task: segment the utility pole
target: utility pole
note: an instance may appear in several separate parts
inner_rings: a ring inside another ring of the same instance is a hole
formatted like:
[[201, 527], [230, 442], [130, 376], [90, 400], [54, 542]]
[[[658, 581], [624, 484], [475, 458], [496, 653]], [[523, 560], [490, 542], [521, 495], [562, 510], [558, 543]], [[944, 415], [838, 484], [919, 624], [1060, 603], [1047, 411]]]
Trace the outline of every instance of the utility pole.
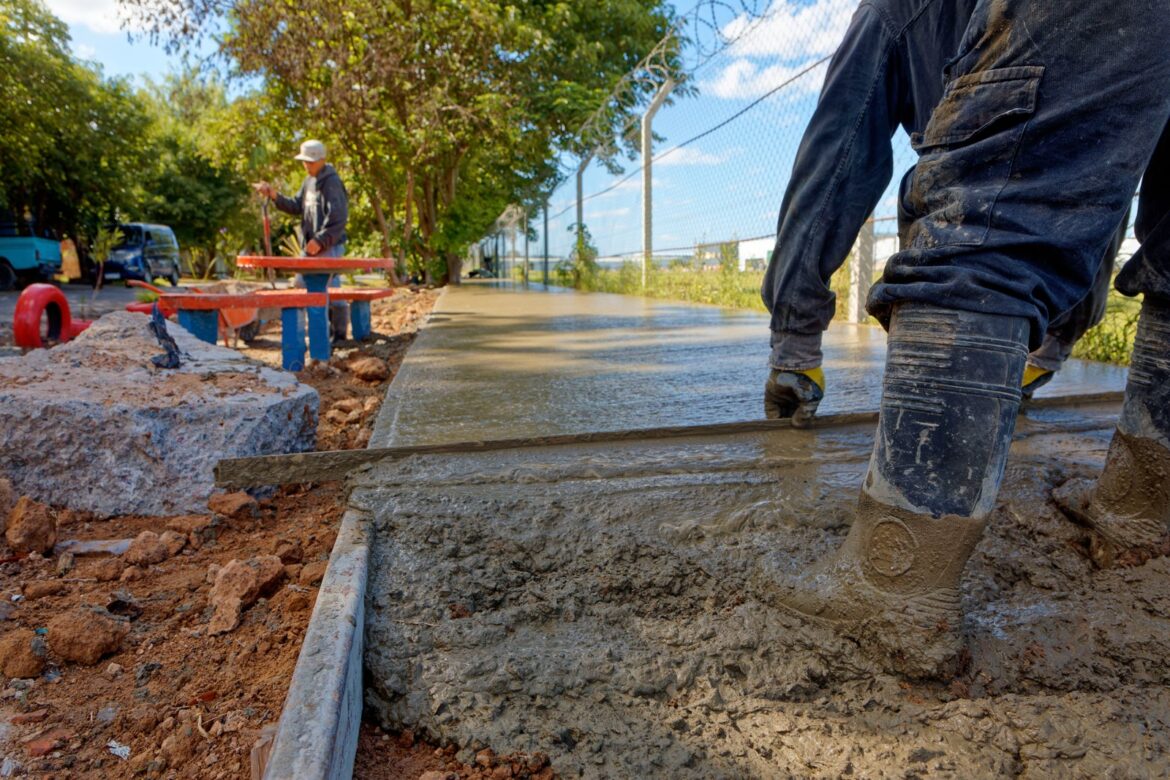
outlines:
[[848, 313], [847, 321], [856, 324], [864, 323], [868, 317], [865, 307], [866, 298], [873, 279], [875, 246], [875, 225], [872, 213], [861, 229], [854, 247], [853, 260], [850, 265], [850, 279]]
[[669, 94], [676, 85], [674, 80], [668, 77], [658, 91], [643, 115], [641, 121], [641, 151], [643, 163], [642, 180], [643, 207], [642, 211], [643, 231], [643, 254], [641, 268], [641, 287], [645, 289], [647, 281], [647, 266], [652, 263], [653, 248], [652, 227], [652, 143], [653, 137], [652, 128], [653, 118]]
[[549, 283], [549, 249], [548, 226], [548, 209], [549, 205], [547, 197], [544, 204], [543, 237], [543, 282], [546, 287]]
[[528, 215], [525, 208], [523, 221], [524, 241], [524, 270], [523, 275], [524, 285], [527, 286], [529, 279], [529, 248], [528, 225]]

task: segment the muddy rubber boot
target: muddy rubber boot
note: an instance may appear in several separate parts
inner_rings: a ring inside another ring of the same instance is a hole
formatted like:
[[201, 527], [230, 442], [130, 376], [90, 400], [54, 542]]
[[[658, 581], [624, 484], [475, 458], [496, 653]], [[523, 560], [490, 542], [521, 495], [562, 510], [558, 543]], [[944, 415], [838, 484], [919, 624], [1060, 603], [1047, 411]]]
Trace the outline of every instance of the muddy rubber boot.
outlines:
[[1119, 562], [1139, 563], [1150, 556], [1170, 552], [1167, 537], [1170, 532], [1170, 299], [1146, 297], [1140, 315], [1122, 411], [1107, 455], [1103, 472], [1096, 482], [1075, 479], [1053, 491], [1054, 500], [1069, 516], [1093, 530], [1090, 552], [1096, 563], [1105, 568]]
[[959, 588], [961, 573], [995, 504], [1020, 401], [1020, 382], [1027, 353], [1028, 325], [1026, 319], [947, 310], [927, 305], [905, 304], [897, 308], [892, 319], [880, 417], [872, 458], [855, 520], [843, 544], [833, 554], [794, 578], [762, 573], [753, 580], [762, 598], [848, 635], [887, 669], [916, 678], [952, 675], [961, 646]]

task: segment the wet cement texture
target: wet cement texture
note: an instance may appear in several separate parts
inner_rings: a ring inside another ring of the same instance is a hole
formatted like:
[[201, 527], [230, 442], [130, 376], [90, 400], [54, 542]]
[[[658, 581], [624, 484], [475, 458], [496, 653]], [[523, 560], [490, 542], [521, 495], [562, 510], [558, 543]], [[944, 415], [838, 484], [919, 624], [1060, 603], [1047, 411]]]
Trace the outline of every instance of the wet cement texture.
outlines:
[[1001, 499], [961, 584], [970, 661], [955, 680], [912, 685], [883, 673], [852, 644], [752, 597], [745, 583], [764, 560], [795, 571], [835, 547], [845, 535], [872, 444], [872, 427], [553, 447], [463, 455], [421, 456], [369, 468], [355, 475], [351, 505], [372, 515], [375, 533], [367, 598], [366, 703], [386, 726], [410, 727], [469, 751], [488, 745], [498, 752], [546, 750], [562, 776], [599, 778], [976, 777], [1164, 777], [1170, 764], [1170, 561], [1162, 557], [1135, 568], [1094, 571], [1083, 552], [1084, 533], [1053, 509], [1048, 491], [1071, 476], [1092, 476], [1101, 466], [1118, 409], [1113, 407], [1029, 411], [1020, 420]]
[[[375, 446], [395, 446], [761, 420], [769, 349], [768, 317], [761, 313], [605, 294], [527, 291], [517, 287], [469, 284], [447, 290], [406, 358], [380, 414], [372, 440]], [[824, 336], [827, 393], [819, 414], [877, 410], [885, 355], [885, 333], [879, 327], [834, 324]], [[1118, 367], [1073, 360], [1036, 397], [1124, 390], [1125, 372]]]

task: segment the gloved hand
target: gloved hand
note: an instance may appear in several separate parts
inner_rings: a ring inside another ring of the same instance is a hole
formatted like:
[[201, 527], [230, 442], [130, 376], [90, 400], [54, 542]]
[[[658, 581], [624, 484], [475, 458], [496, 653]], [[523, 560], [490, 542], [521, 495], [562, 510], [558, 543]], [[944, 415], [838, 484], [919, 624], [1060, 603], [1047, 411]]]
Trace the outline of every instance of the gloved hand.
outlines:
[[768, 419], [792, 418], [792, 426], [797, 427], [809, 427], [820, 402], [823, 398], [825, 381], [822, 367], [817, 367], [804, 371], [795, 371], [772, 369], [765, 386], [764, 400], [765, 414]]
[[1031, 399], [1036, 391], [1042, 386], [1046, 384], [1055, 376], [1053, 371], [1037, 367], [1029, 363], [1026, 365], [1021, 384], [1021, 390], [1024, 400]]

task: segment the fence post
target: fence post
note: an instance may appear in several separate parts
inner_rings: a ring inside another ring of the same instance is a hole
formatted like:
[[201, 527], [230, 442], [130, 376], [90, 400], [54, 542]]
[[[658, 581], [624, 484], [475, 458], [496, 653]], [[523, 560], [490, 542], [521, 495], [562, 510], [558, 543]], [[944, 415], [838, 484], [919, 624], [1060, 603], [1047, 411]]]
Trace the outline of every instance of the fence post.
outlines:
[[872, 282], [875, 264], [874, 258], [875, 248], [875, 224], [872, 214], [859, 231], [850, 266], [850, 278], [848, 312], [847, 322], [857, 324], [865, 322], [868, 316], [865, 307], [866, 298]]
[[648, 265], [652, 262], [653, 245], [652, 232], [652, 142], [653, 138], [652, 129], [653, 118], [675, 85], [675, 81], [668, 77], [661, 86], [643, 115], [641, 121], [641, 153], [643, 162], [642, 173], [642, 191], [643, 248], [641, 270], [641, 285], [644, 290], [646, 286]]
[[584, 226], [583, 221], [583, 174], [593, 157], [593, 152], [589, 152], [582, 160], [577, 170], [576, 177], [576, 237], [577, 247], [582, 243]]
[[548, 220], [548, 200], [546, 199], [544, 206], [543, 239], [543, 284], [547, 286], [549, 282]]

